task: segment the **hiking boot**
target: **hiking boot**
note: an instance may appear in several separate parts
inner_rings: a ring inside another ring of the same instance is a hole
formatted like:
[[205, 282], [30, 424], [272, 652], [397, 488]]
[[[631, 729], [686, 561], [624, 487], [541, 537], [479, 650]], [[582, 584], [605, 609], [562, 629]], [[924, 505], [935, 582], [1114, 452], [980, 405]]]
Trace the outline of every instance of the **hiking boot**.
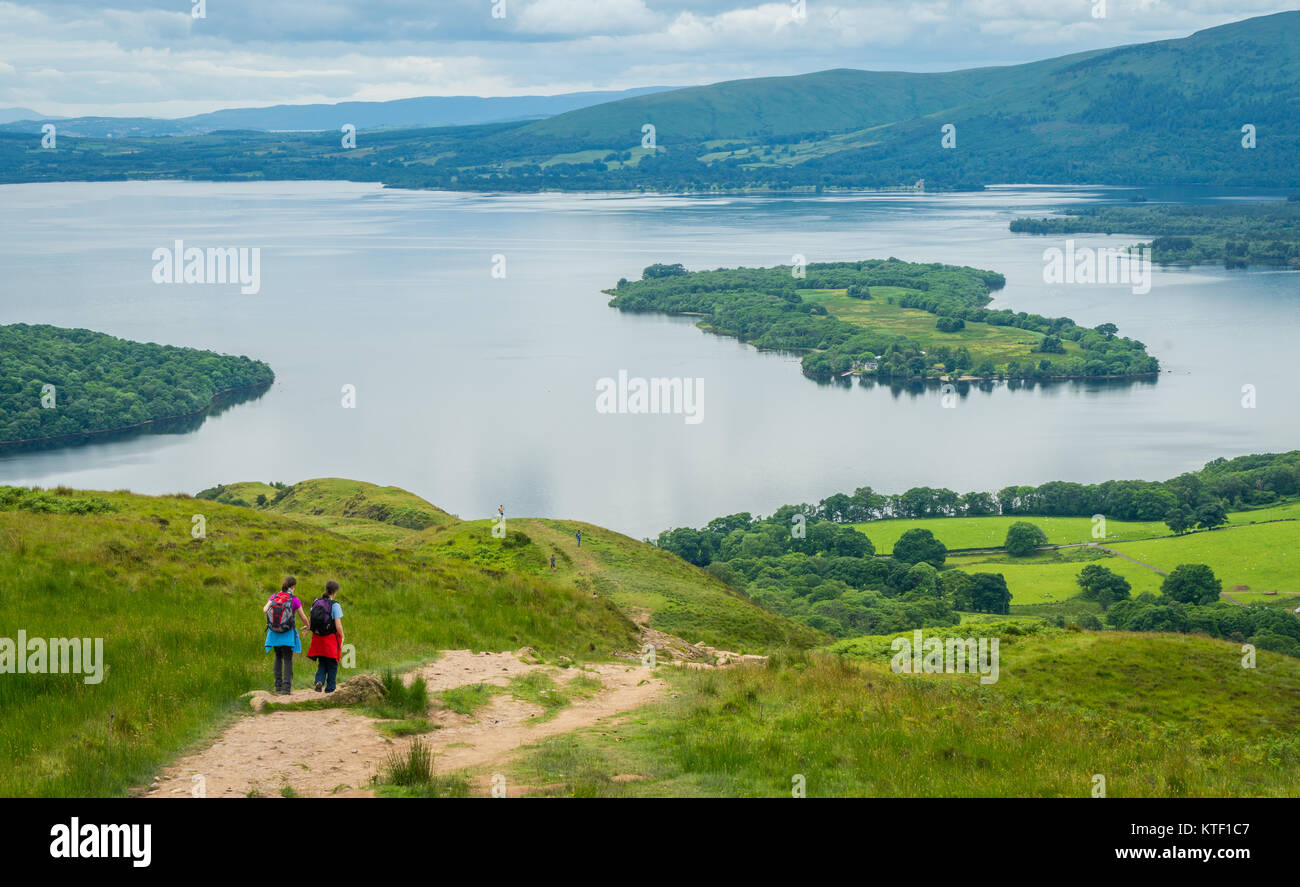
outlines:
[[319, 692], [322, 691], [324, 685], [322, 681], [317, 681], [314, 686], [315, 691]]

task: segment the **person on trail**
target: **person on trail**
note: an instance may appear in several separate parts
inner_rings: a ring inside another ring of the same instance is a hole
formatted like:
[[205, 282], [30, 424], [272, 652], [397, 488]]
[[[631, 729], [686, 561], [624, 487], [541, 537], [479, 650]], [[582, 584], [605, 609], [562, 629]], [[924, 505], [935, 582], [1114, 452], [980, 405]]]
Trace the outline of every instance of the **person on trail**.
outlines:
[[308, 620], [295, 593], [296, 577], [288, 576], [283, 580], [281, 590], [270, 597], [263, 609], [266, 616], [267, 628], [265, 643], [265, 652], [274, 652], [275, 656], [273, 673], [276, 693], [286, 695], [292, 692], [293, 664], [293, 654], [302, 652], [301, 642], [295, 623], [295, 615], [302, 618], [305, 631]]
[[498, 513], [500, 517], [504, 517], [504, 507], [503, 505], [499, 505], [498, 509]]
[[555, 569], [556, 558], [553, 553], [550, 557], [550, 565], [551, 571]]
[[577, 540], [577, 547], [581, 547], [582, 535], [582, 531], [578, 530], [575, 535]]
[[341, 622], [343, 615], [341, 607], [334, 599], [340, 587], [336, 581], [331, 580], [326, 583], [323, 596], [314, 601], [311, 609], [309, 622], [312, 633], [312, 638], [307, 654], [308, 658], [315, 659], [317, 664], [314, 689], [330, 693], [335, 692], [342, 647], [345, 638]]

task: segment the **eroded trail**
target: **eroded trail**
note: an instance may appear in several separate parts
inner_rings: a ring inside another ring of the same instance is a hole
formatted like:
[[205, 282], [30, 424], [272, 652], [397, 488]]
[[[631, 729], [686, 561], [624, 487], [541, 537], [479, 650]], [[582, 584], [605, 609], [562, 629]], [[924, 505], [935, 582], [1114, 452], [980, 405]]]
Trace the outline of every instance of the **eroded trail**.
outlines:
[[[372, 780], [390, 753], [405, 750], [412, 738], [393, 738], [378, 730], [378, 722], [346, 708], [308, 711], [287, 711], [241, 717], [210, 746], [168, 765], [146, 793], [146, 797], [192, 797], [200, 784], [206, 797], [279, 796], [287, 785], [298, 797], [370, 796]], [[548, 673], [560, 688], [579, 674], [598, 678], [604, 688], [587, 698], [577, 698], [548, 720], [536, 720], [544, 709], [506, 694], [495, 695], [471, 717], [433, 706], [428, 720], [440, 727], [421, 736], [435, 754], [434, 766], [440, 774], [503, 763], [517, 748], [554, 735], [592, 726], [604, 719], [655, 701], [667, 684], [635, 660], [580, 669], [526, 663], [519, 653], [478, 653], [448, 650], [435, 662], [407, 675], [408, 682], [417, 674], [425, 678], [431, 694], [481, 682], [505, 687], [512, 678], [539, 671]], [[255, 709], [267, 701], [292, 702], [322, 698], [309, 687], [286, 697], [259, 691], [253, 695]]]

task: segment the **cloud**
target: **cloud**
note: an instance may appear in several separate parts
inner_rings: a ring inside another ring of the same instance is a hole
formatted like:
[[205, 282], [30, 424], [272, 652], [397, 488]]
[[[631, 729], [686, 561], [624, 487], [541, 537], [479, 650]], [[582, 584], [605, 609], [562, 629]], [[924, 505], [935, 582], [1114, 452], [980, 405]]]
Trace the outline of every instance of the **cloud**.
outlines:
[[1091, 0], [805, 0], [801, 19], [789, 0], [506, 0], [506, 19], [492, 18], [492, 0], [208, 0], [206, 20], [192, 19], [188, 0], [112, 0], [110, 9], [90, 0], [0, 0], [0, 107], [19, 104], [45, 113], [178, 116], [226, 107], [458, 94], [517, 95], [654, 85], [687, 85], [754, 76], [780, 76], [838, 67], [929, 71], [1030, 61], [1079, 51], [1186, 35], [1192, 31], [1287, 8], [1254, 0], [1106, 0], [1106, 17], [1093, 18]]
[[570, 35], [599, 33], [608, 34], [639, 33], [658, 25], [659, 18], [648, 9], [643, 0], [533, 0], [518, 12], [516, 30], [521, 33], [540, 34], [566, 34]]

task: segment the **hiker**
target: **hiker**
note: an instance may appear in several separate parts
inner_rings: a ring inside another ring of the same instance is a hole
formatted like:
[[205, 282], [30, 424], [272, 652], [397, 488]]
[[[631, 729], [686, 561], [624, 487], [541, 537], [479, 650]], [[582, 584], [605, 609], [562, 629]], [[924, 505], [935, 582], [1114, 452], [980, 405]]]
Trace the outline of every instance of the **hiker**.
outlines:
[[555, 570], [556, 557], [553, 553], [550, 557], [550, 566], [551, 570]]
[[500, 517], [504, 518], [504, 509], [503, 504], [498, 506], [498, 513]]
[[335, 692], [339, 664], [344, 637], [341, 621], [343, 615], [341, 607], [334, 599], [340, 587], [336, 581], [330, 580], [325, 585], [324, 595], [313, 602], [309, 622], [312, 633], [312, 638], [307, 654], [308, 658], [318, 661], [314, 687], [316, 691]]
[[302, 618], [305, 631], [308, 620], [295, 593], [296, 577], [288, 576], [283, 580], [281, 590], [270, 597], [263, 609], [266, 615], [267, 631], [265, 642], [265, 652], [275, 654], [274, 667], [275, 693], [286, 695], [292, 692], [293, 654], [302, 652], [301, 642], [295, 623], [295, 615]]
[[575, 535], [577, 540], [577, 547], [581, 547], [582, 535], [582, 531], [578, 530]]

